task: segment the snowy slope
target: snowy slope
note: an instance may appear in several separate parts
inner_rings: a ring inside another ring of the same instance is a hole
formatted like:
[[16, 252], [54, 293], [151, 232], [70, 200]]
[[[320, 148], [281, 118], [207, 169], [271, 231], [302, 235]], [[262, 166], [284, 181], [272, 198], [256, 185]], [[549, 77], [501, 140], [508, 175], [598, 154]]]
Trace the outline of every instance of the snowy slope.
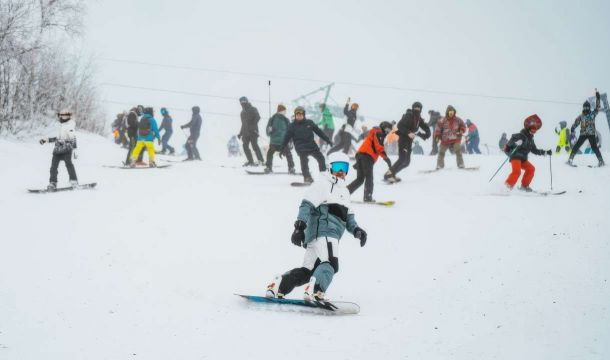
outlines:
[[[46, 186], [51, 147], [0, 140], [0, 158], [4, 169], [0, 191], [1, 246], [0, 255], [0, 359], [304, 359], [313, 357], [323, 359], [606, 359], [610, 357], [610, 263], [609, 230], [610, 168], [566, 167], [564, 157], [553, 158], [554, 188], [568, 190], [566, 195], [550, 197], [489, 196], [500, 191], [508, 170], [504, 169], [490, 185], [487, 181], [504, 158], [497, 156], [467, 156], [467, 165], [481, 165], [481, 171], [467, 172], [456, 170], [454, 157], [447, 158], [447, 171], [421, 175], [418, 170], [434, 168], [435, 158], [415, 156], [411, 167], [401, 173], [404, 182], [392, 187], [378, 182], [386, 165], [377, 164], [376, 199], [398, 201], [394, 208], [354, 205], [357, 219], [370, 236], [364, 249], [348, 233], [341, 241], [340, 270], [328, 294], [333, 299], [355, 301], [361, 305], [361, 314], [349, 317], [327, 317], [253, 310], [232, 293], [261, 294], [274, 275], [299, 265], [304, 251], [292, 245], [289, 238], [303, 190], [287, 186], [294, 176], [248, 176], [240, 169], [218, 167], [220, 163], [240, 164], [241, 159], [224, 159], [221, 154], [202, 163], [179, 163], [167, 169], [136, 171], [102, 168], [122, 160], [125, 153], [106, 139], [84, 135], [79, 142], [78, 174], [81, 182], [98, 181], [97, 190], [45, 195], [26, 194], [25, 188]], [[532, 187], [543, 190], [549, 189], [548, 157], [531, 157], [538, 170]], [[592, 156], [576, 158], [581, 164], [594, 163]], [[65, 169], [60, 167], [60, 182], [67, 182]], [[361, 189], [353, 198], [361, 199]]]

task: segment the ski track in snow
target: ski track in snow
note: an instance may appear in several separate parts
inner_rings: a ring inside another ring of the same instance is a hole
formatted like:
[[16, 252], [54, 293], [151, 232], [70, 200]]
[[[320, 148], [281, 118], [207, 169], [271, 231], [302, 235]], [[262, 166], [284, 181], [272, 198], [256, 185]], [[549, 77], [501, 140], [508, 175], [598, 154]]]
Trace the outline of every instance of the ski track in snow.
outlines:
[[[304, 251], [290, 244], [290, 235], [304, 189], [291, 187], [294, 176], [248, 176], [242, 169], [220, 168], [219, 163], [241, 164], [243, 158], [224, 159], [224, 153], [211, 162], [204, 149], [204, 162], [177, 163], [164, 170], [128, 171], [101, 167], [123, 161], [124, 151], [105, 139], [85, 134], [79, 137], [79, 158], [75, 163], [80, 182], [99, 182], [96, 190], [40, 195], [26, 193], [26, 188], [46, 187], [52, 147], [0, 140], [0, 158], [5, 169], [0, 190], [1, 245], [0, 256], [0, 359], [305, 359], [313, 357], [323, 359], [610, 359], [610, 258], [608, 214], [610, 210], [610, 168], [565, 167], [565, 157], [553, 157], [554, 190], [568, 190], [566, 195], [543, 197], [479, 196], [500, 192], [509, 167], [505, 167], [490, 185], [487, 181], [503, 160], [500, 156], [464, 156], [467, 166], [481, 166], [480, 171], [444, 171], [432, 174], [417, 173], [435, 166], [435, 157], [413, 156], [412, 165], [400, 173], [403, 182], [387, 187], [380, 181], [386, 168], [382, 161], [376, 167], [375, 200], [396, 200], [392, 208], [353, 204], [357, 220], [370, 236], [364, 249], [347, 233], [340, 242], [340, 269], [327, 295], [332, 299], [358, 302], [362, 310], [358, 316], [330, 317], [252, 309], [233, 293], [260, 294], [273, 276], [300, 265]], [[542, 191], [549, 190], [548, 157], [530, 157], [537, 169], [533, 187]], [[577, 164], [594, 164], [593, 156], [577, 156]], [[68, 183], [65, 167], [60, 165], [60, 185]], [[455, 168], [455, 157], [447, 156], [446, 168]], [[352, 197], [361, 201], [362, 188]], [[300, 287], [291, 296], [301, 297]]]

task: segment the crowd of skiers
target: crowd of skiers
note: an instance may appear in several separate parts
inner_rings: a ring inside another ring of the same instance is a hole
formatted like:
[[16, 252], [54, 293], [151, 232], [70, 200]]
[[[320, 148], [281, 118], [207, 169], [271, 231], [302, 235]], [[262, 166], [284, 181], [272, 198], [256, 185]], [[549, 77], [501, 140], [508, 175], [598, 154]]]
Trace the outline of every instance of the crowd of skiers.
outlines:
[[[155, 138], [161, 147], [160, 154], [175, 155], [175, 148], [168, 143], [173, 135], [173, 119], [167, 108], [160, 108], [162, 118], [160, 127], [155, 119], [154, 108], [137, 105], [129, 110], [118, 114], [112, 124], [113, 133], [116, 143], [127, 149], [124, 165], [132, 167], [146, 165], [152, 167], [156, 167], [154, 142]], [[202, 120], [199, 106], [193, 106], [191, 120], [179, 128], [184, 129], [189, 129], [189, 135], [184, 145], [187, 155], [186, 161], [201, 160], [197, 145], [201, 130]], [[144, 148], [146, 148], [149, 160], [147, 164], [142, 161]]]

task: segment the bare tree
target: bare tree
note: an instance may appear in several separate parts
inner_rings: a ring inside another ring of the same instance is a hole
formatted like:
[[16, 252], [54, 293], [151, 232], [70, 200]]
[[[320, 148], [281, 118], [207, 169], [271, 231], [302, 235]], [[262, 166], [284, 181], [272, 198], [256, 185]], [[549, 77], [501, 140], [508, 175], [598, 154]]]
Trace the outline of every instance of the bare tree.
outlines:
[[23, 131], [30, 131], [38, 127], [47, 125], [57, 111], [64, 107], [68, 107], [73, 111], [78, 126], [83, 129], [99, 133], [103, 131], [104, 117], [98, 102], [99, 97], [92, 78], [94, 68], [91, 61], [85, 61], [65, 53], [53, 39], [57, 37], [73, 37], [80, 36], [85, 9], [83, 0], [0, 0], [0, 134], [7, 133], [16, 134]]

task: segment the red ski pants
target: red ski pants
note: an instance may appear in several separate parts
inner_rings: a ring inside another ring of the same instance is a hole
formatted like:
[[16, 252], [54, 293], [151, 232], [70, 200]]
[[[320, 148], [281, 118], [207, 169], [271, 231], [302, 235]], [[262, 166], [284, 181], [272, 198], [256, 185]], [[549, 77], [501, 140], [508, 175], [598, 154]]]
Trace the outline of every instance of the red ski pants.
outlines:
[[522, 179], [522, 186], [525, 187], [529, 186], [534, 176], [535, 168], [530, 162], [515, 159], [511, 160], [512, 170], [505, 183], [512, 188], [515, 185], [521, 174], [522, 168], [525, 172]]

